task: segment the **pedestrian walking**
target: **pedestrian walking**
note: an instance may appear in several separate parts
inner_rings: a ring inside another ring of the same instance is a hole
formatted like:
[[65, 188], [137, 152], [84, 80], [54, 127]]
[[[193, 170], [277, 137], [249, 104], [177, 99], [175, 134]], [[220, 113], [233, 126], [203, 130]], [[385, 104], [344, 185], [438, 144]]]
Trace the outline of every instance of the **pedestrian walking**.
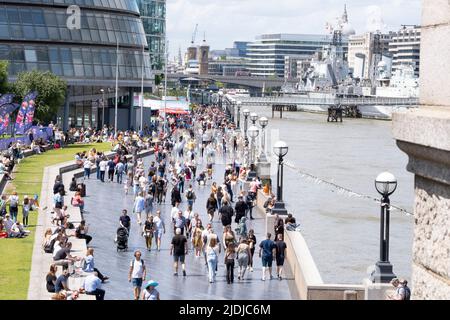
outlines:
[[174, 259], [174, 276], [178, 276], [179, 263], [181, 263], [182, 268], [183, 276], [186, 276], [185, 257], [188, 253], [188, 242], [186, 237], [181, 234], [181, 229], [177, 228], [175, 232], [177, 234], [172, 238], [171, 246], [170, 255], [172, 255]]
[[273, 279], [272, 272], [272, 264], [273, 258], [276, 248], [275, 242], [271, 240], [271, 233], [267, 233], [267, 236], [265, 240], [261, 242], [259, 247], [260, 247], [259, 255], [262, 259], [262, 280], [265, 281], [266, 279], [266, 273], [267, 269], [269, 271], [270, 279]]
[[129, 235], [130, 231], [131, 223], [131, 218], [129, 217], [126, 209], [125, 208], [122, 212], [122, 216], [119, 219], [120, 226], [127, 229]]
[[149, 215], [146, 220], [143, 227], [143, 235], [145, 239], [147, 251], [151, 251], [152, 243], [154, 234], [156, 229], [153, 217], [152, 215]]
[[277, 237], [277, 241], [275, 242], [276, 246], [276, 254], [277, 274], [277, 278], [282, 281], [282, 275], [284, 263], [286, 255], [287, 246], [285, 242], [283, 240], [283, 234], [278, 234]]
[[142, 260], [141, 258], [141, 254], [142, 255], [140, 251], [136, 251], [134, 254], [134, 259], [130, 262], [130, 266], [128, 278], [129, 282], [132, 282], [134, 295], [134, 300], [138, 300], [140, 295], [141, 290], [143, 281], [145, 281], [146, 275], [146, 269], [143, 258]]
[[233, 283], [234, 279], [234, 271], [236, 255], [236, 247], [234, 243], [235, 242], [230, 242], [226, 248], [224, 262], [226, 266], [226, 270], [227, 282], [229, 284]]
[[245, 275], [246, 270], [251, 261], [252, 256], [249, 245], [247, 239], [243, 238], [242, 238], [238, 247], [237, 248], [237, 258], [239, 269], [238, 280], [243, 280]]
[[196, 224], [193, 228], [192, 233], [192, 240], [193, 246], [195, 250], [195, 255], [196, 257], [200, 257], [202, 252], [203, 252], [203, 241], [202, 236], [204, 229], [203, 225], [201, 220], [196, 220]]
[[228, 226], [232, 224], [232, 218], [234, 214], [234, 210], [233, 209], [229, 204], [229, 202], [225, 201], [223, 204], [223, 205], [219, 211], [220, 220], [221, 220], [223, 227], [224, 227]]
[[192, 210], [193, 210], [193, 206], [196, 199], [196, 195], [193, 189], [193, 188], [192, 184], [190, 184], [186, 193], [186, 198], [188, 203], [188, 207]]
[[212, 222], [214, 217], [215, 211], [216, 211], [218, 207], [216, 198], [215, 197], [214, 193], [211, 193], [210, 196], [207, 201], [206, 206], [207, 211], [209, 218], [209, 222]]
[[217, 240], [217, 238], [211, 238], [208, 245], [207, 245], [205, 253], [206, 253], [206, 259], [208, 267], [208, 271], [209, 283], [213, 283], [215, 282], [217, 266], [220, 252], [220, 246]]
[[157, 249], [159, 252], [161, 247], [161, 243], [162, 235], [166, 232], [165, 228], [165, 224], [163, 220], [161, 218], [161, 211], [159, 210], [157, 210], [156, 215], [153, 220], [153, 221], [155, 225], [155, 235], [156, 241]]
[[137, 221], [140, 226], [142, 224], [141, 219], [141, 214], [145, 209], [145, 199], [142, 192], [140, 192], [136, 198], [134, 203], [133, 210], [137, 217]]
[[105, 182], [105, 173], [107, 169], [108, 163], [106, 160], [106, 158], [104, 158], [99, 162], [99, 166], [98, 168], [100, 171], [100, 178], [101, 182]]
[[155, 281], [153, 280], [149, 280], [144, 287], [144, 289], [142, 295], [142, 300], [160, 300], [160, 295], [156, 288], [159, 284]]

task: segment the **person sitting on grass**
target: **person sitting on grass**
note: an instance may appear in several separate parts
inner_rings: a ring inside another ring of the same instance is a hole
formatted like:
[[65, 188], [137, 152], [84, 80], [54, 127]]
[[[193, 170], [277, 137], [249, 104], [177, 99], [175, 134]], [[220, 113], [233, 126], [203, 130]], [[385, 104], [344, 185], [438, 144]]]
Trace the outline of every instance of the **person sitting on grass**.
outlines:
[[3, 162], [0, 161], [0, 175], [5, 175], [7, 180], [12, 180], [12, 179], [8, 171], [7, 170], [7, 169]]

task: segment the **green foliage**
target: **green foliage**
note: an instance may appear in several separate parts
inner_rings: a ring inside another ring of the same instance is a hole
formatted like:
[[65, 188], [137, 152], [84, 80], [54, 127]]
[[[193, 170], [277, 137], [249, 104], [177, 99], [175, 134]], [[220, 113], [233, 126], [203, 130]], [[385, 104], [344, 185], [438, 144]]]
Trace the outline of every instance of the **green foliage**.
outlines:
[[155, 76], [155, 85], [158, 86], [162, 83], [162, 81], [164, 78], [164, 74], [158, 75], [157, 73]]
[[14, 90], [19, 100], [31, 91], [37, 91], [39, 95], [36, 101], [36, 110], [35, 119], [47, 124], [54, 119], [58, 110], [65, 102], [67, 82], [50, 72], [44, 72], [37, 70], [32, 70], [34, 71], [20, 73], [14, 86]]
[[223, 83], [219, 81], [218, 81], [215, 83], [216, 85], [219, 89], [223, 89], [225, 87], [224, 83]]
[[8, 79], [8, 68], [9, 62], [5, 60], [0, 60], [0, 94], [4, 94], [8, 92], [9, 88]]

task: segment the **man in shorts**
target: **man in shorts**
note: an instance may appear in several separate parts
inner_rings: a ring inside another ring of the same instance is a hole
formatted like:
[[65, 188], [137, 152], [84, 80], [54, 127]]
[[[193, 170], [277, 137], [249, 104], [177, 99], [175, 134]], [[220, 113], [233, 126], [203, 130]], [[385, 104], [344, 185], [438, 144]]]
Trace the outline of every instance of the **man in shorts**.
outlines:
[[282, 280], [282, 275], [284, 263], [286, 255], [286, 251], [287, 247], [286, 243], [283, 240], [283, 234], [278, 234], [277, 237], [277, 241], [275, 242], [276, 246], [276, 254], [277, 272], [277, 276], [279, 280]]
[[128, 278], [129, 282], [133, 282], [132, 283], [134, 290], [134, 300], [139, 300], [140, 295], [143, 281], [145, 280], [146, 276], [146, 268], [144, 262], [141, 258], [141, 254], [142, 255], [140, 251], [136, 251], [134, 254], [134, 258], [130, 263], [130, 268]]
[[183, 276], [186, 276], [185, 265], [185, 257], [188, 253], [188, 244], [187, 238], [183, 235], [181, 234], [181, 230], [182, 229], [178, 228], [175, 231], [176, 235], [174, 236], [172, 240], [170, 254], [173, 255], [174, 259], [174, 276], [178, 276], [178, 263], [180, 262], [182, 266]]
[[273, 278], [272, 273], [272, 263], [274, 255], [276, 249], [276, 245], [274, 241], [271, 240], [271, 233], [267, 233], [267, 239], [261, 242], [259, 247], [260, 247], [259, 255], [262, 259], [262, 281], [265, 281], [266, 270], [268, 269], [269, 271], [270, 279], [272, 279]]

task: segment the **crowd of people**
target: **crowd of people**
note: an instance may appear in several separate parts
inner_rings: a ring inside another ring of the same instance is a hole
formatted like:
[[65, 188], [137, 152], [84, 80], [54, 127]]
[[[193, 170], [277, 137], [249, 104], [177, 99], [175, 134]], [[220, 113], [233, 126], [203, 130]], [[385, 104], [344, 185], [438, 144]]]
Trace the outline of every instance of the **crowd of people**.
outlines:
[[[160, 250], [162, 237], [167, 231], [173, 233], [169, 251], [173, 259], [173, 275], [187, 277], [186, 256], [191, 250], [196, 257], [202, 258], [206, 266], [209, 283], [215, 283], [220, 256], [223, 256], [226, 272], [227, 283], [234, 283], [234, 269], [238, 267], [238, 280], [244, 280], [247, 272], [253, 272], [254, 255], [258, 247], [263, 266], [262, 280], [266, 280], [266, 274], [272, 280], [272, 261], [276, 261], [278, 280], [283, 278], [283, 267], [287, 248], [279, 225], [273, 241], [271, 233], [258, 244], [254, 230], [248, 230], [248, 221], [254, 219], [252, 210], [255, 205], [258, 189], [262, 188], [261, 180], [257, 177], [250, 182], [249, 190], [245, 191], [242, 184], [237, 181], [246, 180], [249, 170], [240, 160], [239, 151], [244, 143], [242, 137], [234, 135], [234, 124], [229, 122], [222, 110], [216, 107], [199, 107], [188, 117], [173, 117], [169, 131], [159, 135], [154, 146], [154, 159], [145, 171], [143, 161], [137, 160], [128, 171], [125, 192], [132, 188], [134, 197], [133, 216], [129, 216], [127, 210], [122, 211], [117, 232], [117, 240], [124, 233], [129, 234], [133, 219], [140, 226], [147, 250]], [[130, 263], [129, 280], [133, 284], [134, 299], [145, 298], [141, 293], [147, 270], [139, 250], [134, 253], [134, 258]], [[170, 210], [172, 226], [166, 226], [161, 216], [161, 206], [165, 205], [168, 192], [170, 196]], [[216, 159], [226, 159], [225, 170], [220, 182], [215, 180]], [[209, 196], [204, 205], [198, 205], [196, 190], [203, 193], [207, 192]], [[156, 290], [152, 285], [150, 290]]]

